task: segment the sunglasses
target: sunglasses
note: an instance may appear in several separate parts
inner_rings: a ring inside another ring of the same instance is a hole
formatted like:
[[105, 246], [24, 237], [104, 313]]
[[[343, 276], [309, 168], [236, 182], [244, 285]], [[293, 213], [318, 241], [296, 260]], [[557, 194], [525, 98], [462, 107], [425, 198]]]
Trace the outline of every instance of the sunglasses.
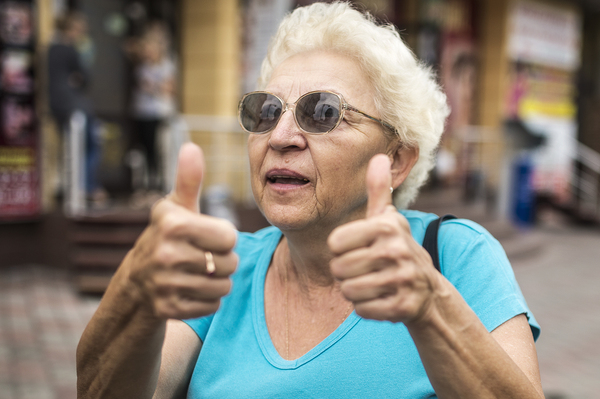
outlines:
[[345, 111], [357, 112], [370, 119], [379, 123], [390, 131], [395, 132], [395, 128], [387, 122], [369, 115], [348, 104], [340, 94], [328, 91], [314, 91], [304, 94], [293, 104], [288, 104], [274, 94], [263, 91], [256, 91], [245, 94], [240, 101], [238, 109], [238, 118], [241, 126], [247, 133], [262, 134], [267, 133], [275, 128], [283, 113], [293, 108], [293, 113], [296, 124], [304, 133], [319, 134], [327, 133], [333, 130], [340, 124], [344, 117]]

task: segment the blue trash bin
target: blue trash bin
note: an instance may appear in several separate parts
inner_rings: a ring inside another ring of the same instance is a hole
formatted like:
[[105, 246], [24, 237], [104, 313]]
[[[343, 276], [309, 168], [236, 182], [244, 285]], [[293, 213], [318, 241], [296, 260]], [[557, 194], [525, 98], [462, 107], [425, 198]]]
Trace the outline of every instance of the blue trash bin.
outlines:
[[513, 166], [513, 209], [512, 216], [515, 223], [522, 226], [530, 226], [534, 224], [535, 212], [535, 193], [533, 189], [532, 180], [534, 167], [531, 158], [530, 154], [522, 154], [515, 159]]

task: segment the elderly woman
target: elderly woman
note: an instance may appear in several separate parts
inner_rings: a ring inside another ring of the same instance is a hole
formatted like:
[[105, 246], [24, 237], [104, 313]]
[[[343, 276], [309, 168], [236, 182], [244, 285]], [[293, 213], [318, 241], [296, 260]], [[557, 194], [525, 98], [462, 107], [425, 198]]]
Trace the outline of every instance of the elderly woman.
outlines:
[[257, 204], [272, 226], [253, 234], [237, 233], [229, 223], [198, 213], [198, 195], [204, 169], [202, 151], [190, 143], [181, 149], [175, 191], [153, 208], [151, 222], [122, 263], [78, 347], [79, 397], [151, 398], [225, 398], [248, 397], [543, 398], [533, 337], [539, 332], [499, 243], [478, 225], [461, 219], [444, 223], [439, 233], [441, 274], [433, 267], [432, 259], [420, 244], [426, 227], [436, 215], [404, 210], [425, 180], [448, 112], [444, 97], [429, 71], [418, 63], [391, 26], [377, 26], [372, 20], [344, 3], [316, 4], [296, 10], [282, 22], [262, 68], [261, 91], [244, 95], [239, 106], [240, 125], [247, 131], [253, 190]]

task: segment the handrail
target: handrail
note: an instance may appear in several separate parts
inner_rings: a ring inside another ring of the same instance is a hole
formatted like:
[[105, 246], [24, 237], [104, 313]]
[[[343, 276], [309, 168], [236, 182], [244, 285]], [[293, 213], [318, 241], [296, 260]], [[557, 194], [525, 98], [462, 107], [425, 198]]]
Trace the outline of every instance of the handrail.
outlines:
[[578, 143], [576, 150], [577, 154], [577, 159], [582, 161], [581, 163], [596, 173], [600, 174], [600, 154], [582, 143]]
[[84, 214], [87, 211], [85, 181], [86, 149], [86, 118], [82, 111], [77, 110], [72, 114], [68, 125], [63, 133], [65, 138], [63, 142], [64, 148], [64, 171], [66, 179], [65, 202], [64, 200], [63, 209], [66, 215], [73, 217]]
[[177, 169], [177, 159], [180, 147], [187, 141], [189, 141], [189, 133], [190, 129], [188, 123], [180, 114], [171, 118], [166, 125], [166, 131], [162, 131], [159, 136], [160, 144], [159, 148], [161, 152], [163, 180], [163, 188], [165, 192], [171, 191], [174, 186]]
[[600, 153], [579, 142], [576, 148], [574, 162], [578, 163], [584, 167], [574, 171], [573, 179], [571, 183], [574, 189], [574, 194], [576, 197], [579, 210], [595, 218], [600, 220]]

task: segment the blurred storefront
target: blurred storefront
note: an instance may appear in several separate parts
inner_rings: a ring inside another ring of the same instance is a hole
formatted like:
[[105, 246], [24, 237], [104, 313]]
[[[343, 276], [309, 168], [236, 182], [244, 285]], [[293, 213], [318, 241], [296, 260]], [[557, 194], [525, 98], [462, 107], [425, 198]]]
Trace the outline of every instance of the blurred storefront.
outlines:
[[[442, 144], [436, 178], [443, 184], [464, 185], [466, 195], [476, 195], [483, 185], [497, 189], [501, 179], [500, 166], [507, 141], [504, 130], [506, 120], [519, 119], [529, 130], [544, 137], [544, 143], [532, 155], [535, 168], [533, 183], [536, 190], [556, 197], [561, 202], [569, 202], [569, 187], [578, 129], [576, 95], [577, 74], [580, 69], [583, 26], [581, 6], [568, 1], [529, 0], [372, 0], [356, 2], [380, 18], [396, 24], [419, 58], [436, 69], [452, 110]], [[236, 202], [251, 201], [245, 161], [245, 138], [234, 121], [239, 94], [253, 89], [269, 39], [282, 16], [295, 6], [309, 4], [311, 0], [225, 0], [217, 2], [206, 0], [165, 1], [161, 0], [37, 0], [38, 29], [37, 64], [43, 63], [43, 54], [52, 37], [52, 20], [67, 9], [79, 9], [88, 19], [90, 28], [92, 85], [90, 92], [97, 114], [103, 121], [104, 152], [102, 178], [111, 191], [128, 191], [132, 176], [125, 159], [131, 127], [128, 123], [129, 105], [132, 82], [130, 62], [124, 49], [127, 41], [146, 20], [159, 19], [167, 22], [173, 38], [172, 49], [178, 65], [178, 96], [181, 118], [173, 121], [172, 129], [184, 128], [192, 139], [205, 147], [209, 158], [207, 185], [228, 185]], [[44, 93], [41, 89], [37, 98], [40, 110], [41, 160], [44, 172], [40, 198], [46, 209], [53, 207], [52, 198], [58, 179], [58, 137], [49, 118]], [[44, 85], [42, 73], [39, 85]]]
[[[586, 25], [593, 25], [590, 10], [598, 6], [595, 1], [577, 2], [555, 0], [406, 0], [399, 3], [402, 10], [397, 24], [406, 30], [409, 42], [419, 57], [437, 69], [452, 110], [440, 150], [434, 182], [443, 185], [457, 185], [463, 188], [466, 201], [478, 196], [494, 200], [497, 212], [504, 217], [513, 217], [519, 201], [529, 200], [531, 208], [539, 196], [558, 206], [571, 209], [579, 198], [576, 165], [581, 158], [581, 142], [585, 136], [579, 128], [579, 121], [588, 110], [578, 109], [578, 80], [581, 68], [596, 79], [590, 65], [591, 56], [581, 58], [582, 43], [587, 43], [595, 37], [588, 27], [584, 38], [584, 10]], [[587, 181], [596, 179], [595, 204], [596, 216], [600, 215], [597, 173]], [[529, 170], [524, 182], [518, 182], [517, 170], [522, 170]], [[598, 136], [597, 130], [586, 137]]]
[[583, 15], [583, 33], [582, 60], [578, 83], [578, 100], [577, 104], [578, 118], [578, 154], [574, 167], [574, 182], [576, 198], [575, 205], [576, 211], [584, 217], [598, 220], [600, 213], [600, 111], [600, 57], [600, 2], [594, 1], [588, 1], [586, 11]]
[[580, 9], [568, 3], [557, 5], [523, 1], [514, 4], [510, 10], [509, 17], [507, 53], [509, 58], [509, 84], [507, 90], [506, 119], [519, 119], [536, 135], [542, 138], [543, 143], [531, 153], [531, 157], [534, 170], [532, 180], [534, 190], [540, 195], [551, 197], [558, 203], [565, 204], [571, 201], [571, 181], [573, 162], [576, 154], [577, 136], [576, 107], [576, 82], [581, 60], [581, 45], [582, 25]]
[[26, 221], [38, 218], [41, 210], [40, 174], [39, 151], [41, 143], [36, 115], [37, 111], [35, 89], [39, 81], [35, 73], [35, 62], [36, 58], [35, 37], [36, 33], [34, 7], [34, 1], [23, 1], [19, 2], [1, 1], [0, 6], [0, 176], [0, 220], [9, 221]]
[[[532, 167], [531, 188], [562, 205], [573, 201], [573, 175], [599, 186], [598, 177], [577, 163], [582, 142], [592, 151], [600, 152], [598, 112], [600, 95], [598, 11], [592, 12], [600, 1], [534, 0], [365, 0], [354, 2], [373, 13], [379, 19], [394, 23], [417, 55], [437, 72], [452, 110], [443, 139], [433, 184], [462, 188], [465, 199], [491, 198], [506, 208], [511, 206], [510, 161], [506, 153], [523, 154], [507, 132], [507, 123], [518, 121], [536, 145], [525, 145]], [[18, 154], [0, 142], [0, 169], [5, 171], [7, 162], [35, 172], [18, 179], [30, 187], [29, 198], [35, 199], [24, 208], [33, 215], [47, 214], [59, 209], [55, 191], [61, 184], [61, 142], [49, 114], [45, 90], [44, 53], [52, 39], [54, 18], [69, 9], [79, 10], [86, 16], [90, 28], [87, 54], [93, 78], [90, 94], [102, 126], [103, 153], [101, 179], [113, 198], [126, 197], [133, 191], [132, 182], [137, 176], [129, 153], [131, 136], [130, 111], [132, 68], [127, 52], [128, 40], [137, 35], [147, 21], [160, 20], [167, 25], [172, 38], [171, 49], [177, 65], [177, 113], [160, 133], [166, 191], [171, 186], [178, 144], [188, 137], [202, 146], [208, 159], [203, 194], [209, 204], [229, 202], [246, 209], [253, 206], [244, 136], [236, 122], [237, 101], [243, 92], [253, 90], [270, 37], [285, 13], [297, 6], [314, 2], [310, 0], [53, 0], [24, 1], [0, 1], [18, 8], [30, 4], [36, 17], [30, 44], [4, 47], [3, 65], [35, 82], [36, 96], [16, 105], [35, 103], [37, 120], [21, 130], [38, 138], [19, 144]], [[598, 189], [587, 196], [597, 200], [588, 207], [600, 214]], [[4, 85], [1, 102], [13, 96]], [[5, 221], [7, 213], [0, 203], [0, 220]], [[110, 206], [115, 207], [120, 203], [113, 199]], [[7, 181], [2, 173], [0, 183]], [[3, 188], [3, 199], [9, 193]], [[26, 52], [33, 54], [30, 62]]]
[[[533, 184], [536, 190], [558, 198], [560, 203], [569, 201], [571, 167], [577, 132], [576, 75], [579, 69], [582, 29], [581, 8], [567, 1], [525, 0], [373, 0], [357, 2], [380, 18], [396, 24], [418, 56], [436, 70], [452, 109], [440, 151], [435, 180], [444, 185], [463, 185], [466, 197], [482, 195], [483, 191], [499, 191], [502, 184], [502, 158], [506, 148], [505, 121], [517, 118], [531, 131], [544, 137], [544, 144], [532, 153], [534, 168]], [[173, 48], [178, 64], [178, 93], [180, 117], [174, 119], [170, 129], [183, 129], [190, 138], [205, 147], [208, 163], [205, 187], [226, 185], [234, 202], [252, 203], [245, 157], [245, 138], [237, 126], [235, 118], [237, 101], [241, 93], [252, 90], [270, 37], [283, 15], [296, 6], [314, 2], [309, 0], [255, 0], [235, 1], [181, 0], [177, 2], [117, 0], [99, 2], [95, 0], [62, 1], [40, 0], [40, 23], [49, 26], [53, 17], [65, 7], [75, 7], [88, 15], [95, 51], [93, 69], [94, 82], [91, 92], [98, 114], [104, 121], [105, 152], [102, 178], [112, 190], [126, 190], [132, 174], [124, 160], [128, 137], [127, 115], [131, 77], [127, 57], [123, 50], [124, 43], [135, 29], [141, 13], [168, 21], [173, 35]], [[45, 118], [43, 135], [51, 138], [46, 148], [56, 146], [50, 122]], [[43, 178], [44, 198], [52, 197], [52, 175]], [[47, 26], [39, 37], [42, 45], [51, 39]], [[49, 164], [55, 156], [47, 154], [44, 158]]]
[[179, 47], [179, 1], [145, 0], [140, 1], [128, 0], [38, 0], [38, 19], [40, 27], [38, 64], [42, 78], [39, 99], [45, 145], [43, 150], [44, 174], [42, 185], [45, 210], [50, 210], [60, 205], [55, 201], [56, 194], [68, 195], [63, 191], [69, 184], [63, 163], [65, 157], [61, 135], [57, 132], [48, 107], [48, 99], [44, 89], [47, 84], [45, 56], [50, 45], [55, 39], [54, 22], [59, 17], [73, 11], [80, 13], [86, 19], [88, 30], [87, 37], [77, 45], [84, 65], [89, 71], [89, 85], [86, 91], [99, 125], [99, 133], [102, 145], [99, 178], [114, 200], [132, 191], [132, 174], [128, 154], [135, 136], [135, 130], [132, 121], [132, 97], [135, 85], [134, 72], [136, 61], [134, 43], [149, 25], [157, 22], [164, 25], [168, 34], [170, 56], [177, 60]]
[[397, 25], [406, 31], [406, 38], [418, 57], [436, 71], [440, 82], [447, 96], [451, 111], [438, 155], [438, 165], [433, 173], [433, 184], [448, 186], [463, 185], [466, 197], [476, 195], [477, 187], [483, 177], [479, 144], [481, 140], [494, 140], [494, 137], [479, 137], [487, 134], [483, 130], [473, 128], [478, 122], [478, 105], [477, 100], [479, 83], [482, 73], [479, 62], [481, 33], [480, 28], [483, 22], [480, 15], [482, 3], [471, 0], [427, 0], [423, 1], [404, 1], [400, 3], [402, 8], [398, 15]]

